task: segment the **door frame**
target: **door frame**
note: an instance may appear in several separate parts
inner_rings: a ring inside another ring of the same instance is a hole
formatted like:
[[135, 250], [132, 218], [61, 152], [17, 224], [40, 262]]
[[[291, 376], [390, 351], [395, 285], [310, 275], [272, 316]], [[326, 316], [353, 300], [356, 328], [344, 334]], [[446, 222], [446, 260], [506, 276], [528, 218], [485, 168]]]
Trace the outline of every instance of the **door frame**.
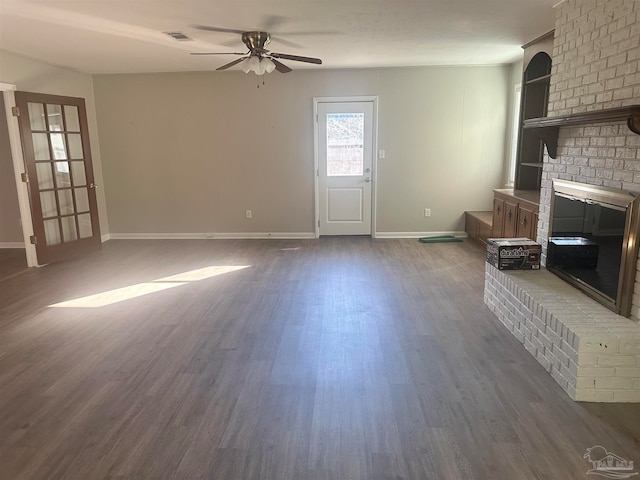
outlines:
[[314, 133], [314, 207], [315, 214], [314, 227], [315, 239], [320, 237], [320, 207], [319, 176], [319, 155], [318, 114], [318, 104], [323, 103], [346, 103], [369, 102], [373, 103], [372, 134], [372, 146], [373, 152], [371, 181], [372, 179], [371, 204], [371, 237], [376, 239], [376, 221], [377, 187], [378, 133], [378, 96], [342, 96], [338, 97], [313, 97]]
[[36, 251], [35, 245], [31, 244], [31, 237], [34, 233], [31, 213], [28, 184], [22, 181], [21, 174], [26, 172], [22, 149], [22, 145], [17, 117], [13, 117], [12, 108], [16, 106], [14, 93], [16, 90], [16, 85], [0, 82], [0, 92], [2, 92], [5, 105], [5, 113], [7, 120], [9, 140], [13, 164], [14, 175], [18, 197], [18, 202], [22, 227], [27, 266], [32, 267], [39, 266]]

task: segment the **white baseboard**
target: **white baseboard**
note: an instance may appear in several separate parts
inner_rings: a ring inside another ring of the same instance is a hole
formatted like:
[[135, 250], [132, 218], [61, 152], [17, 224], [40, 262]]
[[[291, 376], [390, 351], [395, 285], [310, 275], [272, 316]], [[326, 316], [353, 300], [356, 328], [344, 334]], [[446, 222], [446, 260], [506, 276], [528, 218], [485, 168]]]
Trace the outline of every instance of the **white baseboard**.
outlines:
[[276, 232], [272, 233], [112, 233], [108, 235], [109, 239], [118, 240], [134, 240], [138, 239], [143, 240], [166, 240], [171, 239], [175, 240], [182, 239], [311, 239], [315, 238], [315, 234], [311, 232]]
[[24, 243], [22, 242], [0, 242], [0, 249], [24, 249], [25, 247]]
[[[247, 232], [243, 233], [114, 233], [102, 235], [102, 242], [113, 240], [171, 240], [194, 239], [316, 239], [315, 234], [311, 232], [280, 232], [270, 233], [256, 232], [250, 233]], [[466, 232], [456, 231], [440, 231], [438, 232], [375, 232], [374, 237], [380, 239], [390, 238], [388, 239], [418, 238], [445, 235], [451, 235], [457, 238], [467, 238]]]
[[386, 238], [417, 238], [439, 236], [445, 235], [449, 235], [453, 236], [457, 238], [467, 238], [467, 233], [462, 231], [442, 231], [438, 232], [375, 232], [375, 238], [383, 239]]

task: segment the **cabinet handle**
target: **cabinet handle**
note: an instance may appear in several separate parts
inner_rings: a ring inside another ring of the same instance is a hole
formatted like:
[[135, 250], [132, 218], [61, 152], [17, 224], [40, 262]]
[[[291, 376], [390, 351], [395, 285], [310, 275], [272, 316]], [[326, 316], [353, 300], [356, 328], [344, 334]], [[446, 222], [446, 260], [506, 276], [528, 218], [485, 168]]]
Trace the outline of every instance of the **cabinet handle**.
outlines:
[[523, 218], [522, 223], [525, 227], [527, 223], [527, 222], [526, 218], [527, 217]]
[[501, 209], [498, 205], [498, 207], [496, 207], [496, 213], [499, 215], [501, 211]]
[[510, 221], [512, 214], [512, 213], [510, 210], [507, 214], [507, 217]]

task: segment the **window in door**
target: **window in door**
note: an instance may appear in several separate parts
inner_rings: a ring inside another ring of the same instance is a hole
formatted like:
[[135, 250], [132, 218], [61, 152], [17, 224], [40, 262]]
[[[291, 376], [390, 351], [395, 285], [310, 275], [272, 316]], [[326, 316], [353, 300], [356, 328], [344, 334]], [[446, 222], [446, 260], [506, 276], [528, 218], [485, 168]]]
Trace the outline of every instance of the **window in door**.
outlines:
[[327, 176], [345, 176], [362, 175], [364, 171], [364, 113], [329, 113], [327, 117]]

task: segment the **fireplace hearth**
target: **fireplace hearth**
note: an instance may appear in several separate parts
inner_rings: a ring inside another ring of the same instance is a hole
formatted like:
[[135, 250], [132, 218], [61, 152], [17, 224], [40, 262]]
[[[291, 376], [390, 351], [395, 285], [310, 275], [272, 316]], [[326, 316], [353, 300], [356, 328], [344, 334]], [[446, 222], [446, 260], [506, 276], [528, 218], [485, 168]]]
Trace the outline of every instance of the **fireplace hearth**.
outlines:
[[630, 313], [638, 252], [638, 233], [640, 197], [630, 192], [562, 180], [554, 179], [552, 189], [549, 236], [547, 247], [546, 268], [616, 313], [627, 317]]

